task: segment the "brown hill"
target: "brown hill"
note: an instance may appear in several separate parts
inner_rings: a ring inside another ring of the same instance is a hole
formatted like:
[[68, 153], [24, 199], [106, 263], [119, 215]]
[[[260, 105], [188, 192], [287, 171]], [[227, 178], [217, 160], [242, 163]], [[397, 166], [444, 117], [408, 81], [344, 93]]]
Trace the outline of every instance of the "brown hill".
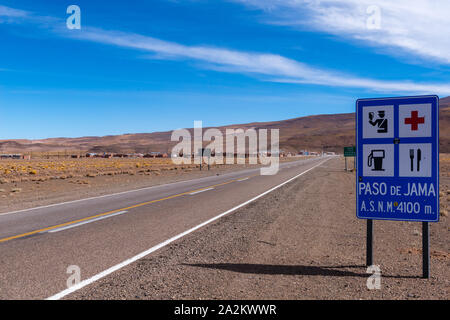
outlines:
[[[354, 145], [355, 141], [355, 113], [347, 113], [349, 114], [318, 115], [280, 121], [242, 124], [219, 127], [222, 132], [229, 128], [241, 128], [245, 129], [252, 128], [280, 129], [280, 149], [287, 151], [297, 151], [302, 149], [332, 151], [342, 152], [342, 147]], [[69, 138], [54, 138], [39, 140], [0, 140], [0, 153], [20, 153], [39, 152], [62, 151], [67, 150], [71, 152], [75, 151], [90, 152], [137, 152], [141, 153], [152, 152], [169, 152], [175, 143], [170, 141], [171, 131], [163, 132], [118, 135], [114, 136]], [[440, 99], [440, 152], [450, 152], [450, 97]]]

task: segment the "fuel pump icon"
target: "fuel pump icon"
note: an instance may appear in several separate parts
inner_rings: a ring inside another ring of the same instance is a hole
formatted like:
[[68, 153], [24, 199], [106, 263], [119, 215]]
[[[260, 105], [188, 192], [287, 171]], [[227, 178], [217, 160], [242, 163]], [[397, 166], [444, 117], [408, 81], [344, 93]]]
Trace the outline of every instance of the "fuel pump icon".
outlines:
[[368, 167], [373, 167], [372, 170], [373, 171], [385, 171], [385, 169], [383, 169], [383, 160], [385, 157], [385, 150], [372, 150], [368, 157]]

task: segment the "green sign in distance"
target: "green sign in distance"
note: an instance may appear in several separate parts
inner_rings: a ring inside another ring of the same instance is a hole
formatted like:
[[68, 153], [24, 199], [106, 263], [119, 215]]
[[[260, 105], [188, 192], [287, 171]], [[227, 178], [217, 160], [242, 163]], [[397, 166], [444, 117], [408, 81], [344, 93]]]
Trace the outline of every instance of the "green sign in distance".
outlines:
[[344, 147], [344, 157], [355, 157], [356, 155], [356, 147], [354, 146], [350, 147]]

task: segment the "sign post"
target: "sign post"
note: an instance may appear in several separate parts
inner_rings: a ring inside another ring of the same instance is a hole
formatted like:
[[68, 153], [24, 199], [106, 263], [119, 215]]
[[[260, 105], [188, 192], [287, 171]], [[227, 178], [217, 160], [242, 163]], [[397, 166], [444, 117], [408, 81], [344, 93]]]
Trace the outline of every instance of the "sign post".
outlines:
[[422, 244], [423, 258], [422, 256], [423, 264], [422, 262], [423, 268], [423, 278], [429, 278], [430, 274], [429, 266], [430, 264], [429, 243], [429, 226], [428, 222], [422, 222]]
[[200, 171], [202, 171], [203, 155], [204, 148], [200, 148], [198, 149], [198, 153], [200, 160]]
[[[347, 169], [347, 157], [356, 157], [356, 147], [354, 146], [350, 147], [344, 147], [345, 166], [345, 171], [349, 171]], [[354, 168], [356, 168], [355, 162], [354, 164]]]
[[209, 148], [205, 148], [203, 151], [203, 156], [208, 157], [208, 172], [210, 169], [210, 165], [211, 149]]
[[366, 266], [370, 266], [373, 265], [373, 220], [368, 218], [367, 222], [366, 241]]
[[439, 98], [434, 96], [364, 99], [356, 100], [357, 122], [356, 130], [357, 148], [357, 217], [361, 219], [367, 219], [367, 252], [366, 263], [370, 266], [373, 262], [373, 220], [397, 220], [422, 222], [423, 270], [423, 278], [429, 278], [429, 227], [428, 222], [435, 222], [439, 221]]
[[208, 166], [208, 170], [210, 170], [210, 165], [211, 149], [209, 148], [199, 148], [198, 150], [198, 154], [200, 158], [200, 172], [202, 169], [203, 157], [208, 157], [208, 161], [207, 162]]

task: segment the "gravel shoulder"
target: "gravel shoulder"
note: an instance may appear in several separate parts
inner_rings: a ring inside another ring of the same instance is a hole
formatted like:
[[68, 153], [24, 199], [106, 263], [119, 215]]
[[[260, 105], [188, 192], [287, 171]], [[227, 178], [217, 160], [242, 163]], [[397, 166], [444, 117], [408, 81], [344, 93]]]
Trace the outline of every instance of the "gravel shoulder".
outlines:
[[[104, 278], [66, 297], [70, 299], [449, 299], [449, 266], [450, 260], [448, 236], [449, 220], [443, 215], [440, 222], [431, 224], [431, 279], [421, 279], [421, 223], [382, 221], [374, 221], [374, 261], [382, 269], [381, 290], [369, 290], [366, 285], [368, 275], [365, 265], [365, 221], [357, 219], [355, 215], [355, 173], [343, 172], [344, 162], [343, 158], [330, 161], [243, 208]], [[450, 182], [448, 177], [442, 177], [441, 189], [446, 191]], [[445, 208], [449, 195], [443, 194], [441, 200]]]

